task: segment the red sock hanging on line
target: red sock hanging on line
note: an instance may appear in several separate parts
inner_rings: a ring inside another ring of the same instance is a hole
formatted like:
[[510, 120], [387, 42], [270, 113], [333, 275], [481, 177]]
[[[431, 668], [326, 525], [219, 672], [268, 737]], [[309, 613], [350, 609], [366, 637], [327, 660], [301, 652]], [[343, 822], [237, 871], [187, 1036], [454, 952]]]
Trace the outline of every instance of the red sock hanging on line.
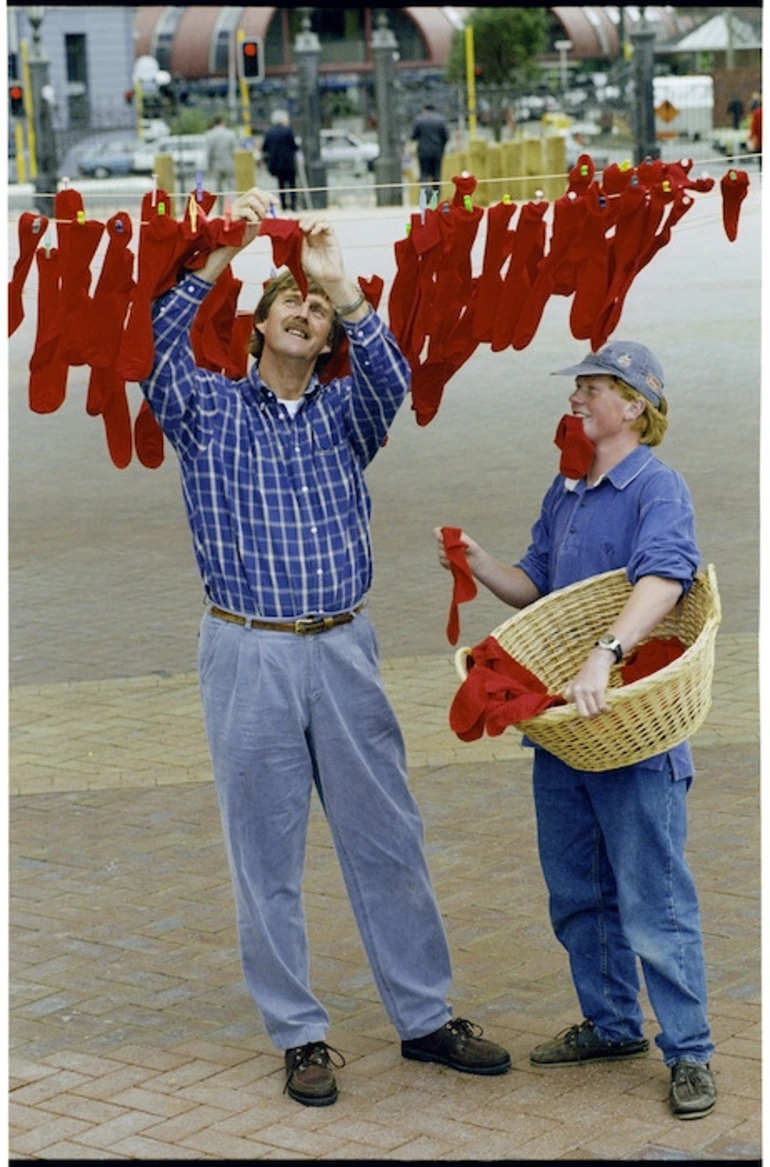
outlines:
[[270, 237], [272, 244], [274, 265], [278, 268], [286, 266], [294, 277], [303, 299], [307, 296], [308, 285], [307, 278], [301, 263], [301, 255], [304, 236], [297, 221], [268, 216], [262, 220], [258, 234]]
[[501, 292], [495, 312], [491, 342], [492, 352], [500, 351], [511, 345], [516, 327], [534, 279], [533, 273], [542, 258], [546, 237], [546, 227], [543, 219], [548, 207], [546, 200], [537, 203], [529, 202], [522, 207], [513, 236], [510, 262], [502, 283]]
[[8, 337], [12, 336], [24, 318], [24, 312], [22, 296], [23, 288], [34, 259], [37, 247], [41, 243], [49, 222], [45, 216], [31, 212], [21, 212], [18, 223], [19, 255], [14, 265], [8, 288]]
[[134, 424], [134, 441], [137, 457], [141, 464], [147, 468], [152, 469], [158, 468], [164, 462], [164, 437], [160, 426], [156, 420], [146, 400], [143, 399]]
[[743, 170], [736, 170], [731, 168], [723, 177], [720, 182], [720, 188], [722, 199], [723, 224], [728, 240], [733, 241], [737, 238], [740, 209], [742, 203], [748, 191], [749, 179], [747, 172]]
[[59, 351], [63, 310], [60, 294], [61, 274], [61, 257], [57, 248], [40, 248], [36, 253], [38, 276], [37, 326], [34, 348], [29, 364], [30, 375], [28, 392], [30, 409], [37, 413], [50, 413], [56, 411], [65, 400], [68, 371], [67, 362], [62, 359]]

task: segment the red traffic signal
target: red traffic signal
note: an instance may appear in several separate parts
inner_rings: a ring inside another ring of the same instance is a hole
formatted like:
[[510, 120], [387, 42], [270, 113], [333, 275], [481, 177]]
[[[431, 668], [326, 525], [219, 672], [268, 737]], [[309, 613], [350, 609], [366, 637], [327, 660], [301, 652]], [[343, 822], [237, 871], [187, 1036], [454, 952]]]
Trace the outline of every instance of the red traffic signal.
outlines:
[[16, 83], [9, 85], [9, 100], [11, 117], [20, 117], [24, 115], [24, 92], [22, 86]]
[[263, 75], [262, 58], [262, 44], [260, 38], [245, 38], [239, 42], [239, 69], [240, 75], [246, 82], [254, 82], [262, 80]]

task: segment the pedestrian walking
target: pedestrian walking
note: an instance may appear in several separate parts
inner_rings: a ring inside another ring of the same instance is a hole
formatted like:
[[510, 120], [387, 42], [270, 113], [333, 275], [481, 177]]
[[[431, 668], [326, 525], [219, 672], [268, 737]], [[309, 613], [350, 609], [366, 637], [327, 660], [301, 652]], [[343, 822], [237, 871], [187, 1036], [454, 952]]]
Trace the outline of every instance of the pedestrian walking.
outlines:
[[271, 116], [271, 126], [264, 136], [262, 147], [263, 160], [268, 171], [278, 182], [281, 208], [296, 211], [297, 164], [296, 157], [299, 147], [291, 127], [288, 112], [276, 109]]
[[744, 106], [740, 97], [736, 94], [728, 103], [727, 110], [731, 118], [733, 127], [736, 131], [740, 128], [741, 122], [744, 112]]
[[428, 200], [434, 193], [439, 194], [442, 162], [449, 135], [446, 121], [431, 102], [426, 102], [415, 121], [412, 129], [411, 138], [416, 144], [420, 182], [423, 186]]
[[[650, 1001], [661, 1029], [655, 1040], [671, 1073], [669, 1097], [672, 1114], [681, 1119], [701, 1118], [714, 1108], [717, 1093], [709, 1062], [714, 1049], [706, 1011], [706, 978], [696, 888], [684, 855], [687, 826], [686, 797], [695, 772], [688, 741], [645, 760], [603, 772], [578, 772], [541, 747], [534, 747], [533, 780], [540, 861], [548, 890], [553, 931], [566, 950], [584, 1020], [530, 1051], [530, 1062], [542, 1068], [646, 1056], [636, 962], [640, 960]], [[460, 537], [472, 575], [502, 601], [520, 610], [550, 592], [605, 571], [625, 568], [632, 588], [628, 602], [598, 641], [562, 696], [575, 703], [578, 716], [591, 718], [607, 710], [606, 694], [611, 668], [648, 636], [692, 585], [699, 560], [690, 494], [682, 477], [652, 454], [666, 432], [668, 411], [662, 366], [648, 348], [636, 342], [614, 341], [576, 365], [557, 371], [576, 379], [569, 399], [573, 418], [581, 419], [577, 456], [570, 452], [570, 470], [558, 474], [547, 492], [526, 553], [513, 567], [496, 559], [463, 532]], [[440, 527], [436, 528], [440, 563], [450, 567]]]
[[[205, 598], [197, 651], [203, 710], [235, 897], [240, 948], [246, 982], [275, 1047], [284, 1052], [287, 1094], [304, 1105], [327, 1106], [338, 1098], [334, 1072], [345, 1060], [327, 1041], [330, 1016], [311, 990], [302, 887], [308, 817], [313, 786], [326, 815], [358, 927], [383, 1004], [401, 1040], [403, 1057], [488, 1076], [509, 1070], [511, 1057], [473, 1022], [453, 1016], [447, 999], [452, 973], [445, 932], [425, 858], [421, 817], [408, 785], [403, 738], [380, 677], [376, 637], [365, 606], [372, 575], [370, 500], [363, 472], [380, 449], [409, 388], [409, 368], [392, 335], [347, 274], [340, 245], [330, 224], [315, 214], [298, 219], [307, 295], [288, 271], [269, 282], [255, 310], [251, 350], [256, 362], [239, 382], [196, 366], [188, 335], [198, 308], [239, 248], [218, 248], [153, 304], [155, 364], [142, 392], [179, 458], [184, 499]], [[234, 201], [230, 219], [247, 223], [245, 247], [278, 199], [255, 187]], [[349, 346], [351, 375], [320, 384], [318, 370], [345, 338]]]
[[227, 192], [234, 192], [235, 178], [235, 164], [234, 155], [238, 143], [236, 135], [228, 126], [224, 117], [220, 115], [206, 135], [206, 162], [207, 180], [211, 185], [211, 189], [219, 195], [223, 211]]

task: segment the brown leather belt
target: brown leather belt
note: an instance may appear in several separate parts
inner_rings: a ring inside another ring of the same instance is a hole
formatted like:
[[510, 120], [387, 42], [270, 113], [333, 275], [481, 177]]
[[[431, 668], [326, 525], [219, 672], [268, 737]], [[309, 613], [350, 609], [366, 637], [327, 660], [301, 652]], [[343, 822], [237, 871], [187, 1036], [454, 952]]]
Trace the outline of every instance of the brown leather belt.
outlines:
[[366, 606], [362, 603], [355, 610], [332, 616], [307, 616], [291, 621], [269, 621], [244, 617], [214, 606], [209, 606], [208, 611], [217, 618], [254, 629], [293, 633], [299, 635], [312, 635], [326, 631], [334, 627], [350, 623]]

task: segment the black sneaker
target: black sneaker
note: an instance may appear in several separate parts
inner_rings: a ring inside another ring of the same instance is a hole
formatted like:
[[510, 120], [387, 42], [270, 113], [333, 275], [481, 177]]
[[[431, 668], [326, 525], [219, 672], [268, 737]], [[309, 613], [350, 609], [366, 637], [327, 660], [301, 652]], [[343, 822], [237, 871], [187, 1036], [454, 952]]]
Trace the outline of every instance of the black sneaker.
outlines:
[[554, 1039], [536, 1046], [530, 1053], [530, 1061], [533, 1065], [546, 1067], [570, 1065], [598, 1060], [620, 1060], [645, 1056], [649, 1050], [649, 1043], [646, 1039], [615, 1041], [609, 1041], [601, 1038], [596, 1034], [592, 1021], [585, 1020], [581, 1024], [572, 1026], [557, 1035]]
[[681, 1062], [672, 1066], [669, 1099], [671, 1110], [674, 1116], [684, 1120], [701, 1118], [710, 1113], [715, 1107], [717, 1093], [713, 1075], [708, 1064]]
[[510, 1068], [510, 1055], [501, 1046], [482, 1038], [483, 1028], [466, 1020], [459, 1018], [451, 1019], [438, 1030], [419, 1038], [402, 1041], [401, 1046], [402, 1057], [425, 1062], [436, 1062], [457, 1070], [474, 1074], [493, 1075], [506, 1073]]
[[[323, 1042], [311, 1042], [299, 1047], [295, 1047], [285, 1051], [285, 1064], [287, 1075], [284, 1091], [293, 1099], [307, 1106], [323, 1106], [332, 1104], [337, 1100], [338, 1092], [331, 1065], [341, 1067], [345, 1065], [345, 1058], [336, 1050]], [[340, 1059], [336, 1062], [332, 1061], [332, 1053]]]

